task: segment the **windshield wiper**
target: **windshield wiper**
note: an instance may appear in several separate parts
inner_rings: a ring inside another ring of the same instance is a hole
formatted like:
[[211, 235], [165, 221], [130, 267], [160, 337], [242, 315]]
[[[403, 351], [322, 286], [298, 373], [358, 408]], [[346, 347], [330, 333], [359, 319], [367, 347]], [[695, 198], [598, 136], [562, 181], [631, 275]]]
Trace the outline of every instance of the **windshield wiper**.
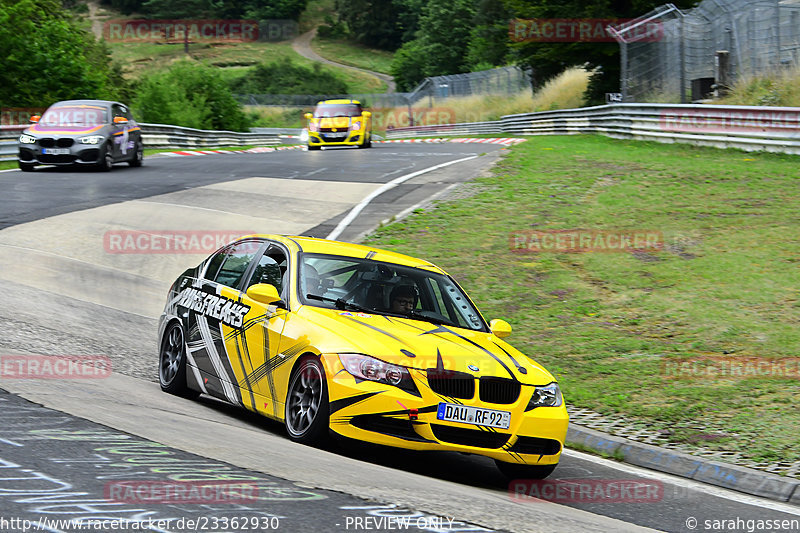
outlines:
[[359, 305], [352, 302], [349, 302], [341, 298], [330, 298], [314, 294], [306, 294], [306, 298], [316, 300], [334, 303], [337, 309], [343, 310], [348, 308], [354, 310], [371, 313], [375, 311], [374, 310]]
[[417, 310], [413, 310], [407, 313], [401, 313], [389, 311], [381, 312], [382, 314], [394, 317], [411, 319], [454, 327], [461, 327], [457, 324], [455, 324], [448, 320], [429, 316], [421, 314]]

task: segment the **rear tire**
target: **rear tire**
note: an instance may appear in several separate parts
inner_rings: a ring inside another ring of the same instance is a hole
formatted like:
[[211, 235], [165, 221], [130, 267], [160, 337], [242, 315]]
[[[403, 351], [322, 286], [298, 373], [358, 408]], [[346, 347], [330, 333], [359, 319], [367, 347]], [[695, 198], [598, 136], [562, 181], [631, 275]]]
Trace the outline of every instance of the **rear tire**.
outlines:
[[21, 171], [25, 172], [29, 172], [33, 171], [35, 166], [34, 164], [26, 163], [19, 162], [19, 167]]
[[289, 438], [295, 442], [318, 445], [324, 443], [329, 433], [329, 409], [327, 385], [324, 368], [320, 360], [313, 356], [305, 356], [299, 363], [290, 380], [285, 406], [285, 424]]
[[495, 460], [496, 465], [500, 472], [510, 480], [517, 479], [546, 479], [556, 468], [558, 464], [550, 465], [526, 465], [515, 463], [511, 463]]
[[200, 393], [188, 388], [186, 382], [186, 347], [184, 333], [179, 322], [172, 322], [167, 328], [161, 342], [159, 361], [159, 381], [162, 390], [168, 393], [192, 399], [197, 397]]

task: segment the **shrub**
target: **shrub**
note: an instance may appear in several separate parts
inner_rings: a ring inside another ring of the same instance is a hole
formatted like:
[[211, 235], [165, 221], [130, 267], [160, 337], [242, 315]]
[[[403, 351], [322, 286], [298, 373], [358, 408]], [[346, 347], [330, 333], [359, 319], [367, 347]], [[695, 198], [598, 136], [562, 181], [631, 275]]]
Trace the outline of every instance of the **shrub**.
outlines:
[[200, 129], [210, 129], [240, 131], [248, 131], [250, 121], [234, 98], [229, 88], [220, 75], [218, 70], [185, 60], [173, 64], [168, 70], [147, 76], [139, 84], [133, 104], [134, 109], [143, 122], [170, 124]]

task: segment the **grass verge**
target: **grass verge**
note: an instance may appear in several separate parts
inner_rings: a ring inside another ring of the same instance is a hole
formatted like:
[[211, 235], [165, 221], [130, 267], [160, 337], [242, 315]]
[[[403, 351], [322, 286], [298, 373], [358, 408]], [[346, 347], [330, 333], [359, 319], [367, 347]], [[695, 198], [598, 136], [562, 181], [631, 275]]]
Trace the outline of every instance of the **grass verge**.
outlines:
[[[440, 203], [434, 208], [378, 230], [367, 242], [434, 261], [460, 281], [489, 318], [506, 317], [516, 330], [510, 341], [557, 375], [569, 403], [604, 413], [631, 415], [649, 422], [671, 441], [735, 451], [757, 461], [800, 461], [799, 414], [800, 388], [797, 363], [779, 364], [800, 355], [800, 250], [800, 198], [797, 194], [799, 157], [642, 142], [626, 142], [598, 136], [534, 137], [511, 149], [490, 177], [477, 179], [474, 196]], [[518, 253], [510, 248], [513, 231], [562, 229], [657, 229], [663, 233], [664, 249], [642, 253]], [[795, 371], [792, 375], [725, 372], [726, 366], [756, 361]], [[688, 373], [669, 370], [688, 363]]]
[[345, 40], [325, 38], [318, 36], [312, 42], [312, 49], [326, 59], [336, 62], [380, 73], [391, 74], [391, 65], [394, 54], [387, 51], [369, 48], [365, 46]]

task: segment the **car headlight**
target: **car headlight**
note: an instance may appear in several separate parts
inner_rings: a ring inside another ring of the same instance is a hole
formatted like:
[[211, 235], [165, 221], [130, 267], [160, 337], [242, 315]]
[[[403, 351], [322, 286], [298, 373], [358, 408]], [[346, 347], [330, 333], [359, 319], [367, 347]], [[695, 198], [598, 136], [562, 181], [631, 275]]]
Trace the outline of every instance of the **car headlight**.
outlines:
[[357, 121], [352, 123], [351, 124], [349, 128], [351, 132], [352, 131], [359, 130], [361, 127], [361, 123]]
[[420, 397], [420, 395], [408, 369], [402, 366], [390, 364], [369, 356], [361, 354], [349, 353], [340, 353], [339, 358], [348, 373], [357, 378], [365, 380], [383, 383], [397, 387]]
[[303, 143], [307, 142], [309, 139], [309, 133], [307, 129], [303, 129], [300, 134], [299, 136], [299, 140]]
[[319, 123], [317, 122], [309, 122], [308, 127], [308, 131], [313, 132], [318, 132], [319, 130]]
[[559, 387], [557, 383], [552, 383], [545, 386], [539, 386], [535, 387], [532, 397], [526, 409], [528, 411], [538, 407], [543, 407], [547, 406], [556, 407], [562, 405], [562, 396]]
[[26, 134], [22, 134], [19, 138], [19, 143], [24, 144], [32, 144], [36, 142], [36, 138], [32, 136]]
[[105, 137], [98, 135], [89, 136], [83, 137], [78, 138], [77, 141], [82, 144], [86, 144], [95, 145], [101, 143]]

